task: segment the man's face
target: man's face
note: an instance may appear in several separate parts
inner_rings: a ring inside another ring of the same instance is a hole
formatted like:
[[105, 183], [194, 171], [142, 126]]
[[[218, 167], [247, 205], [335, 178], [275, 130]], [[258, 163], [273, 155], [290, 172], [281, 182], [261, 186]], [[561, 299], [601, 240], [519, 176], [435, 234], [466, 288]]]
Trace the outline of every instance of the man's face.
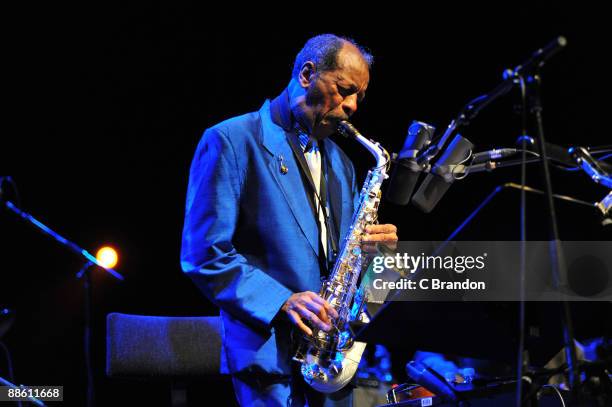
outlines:
[[342, 120], [347, 120], [357, 111], [358, 105], [363, 99], [369, 82], [369, 68], [358, 50], [351, 45], [345, 45], [338, 54], [338, 68], [332, 71], [315, 72], [313, 78], [306, 91], [306, 104], [313, 127], [312, 132], [315, 137], [319, 138], [328, 136], [336, 130], [338, 123]]

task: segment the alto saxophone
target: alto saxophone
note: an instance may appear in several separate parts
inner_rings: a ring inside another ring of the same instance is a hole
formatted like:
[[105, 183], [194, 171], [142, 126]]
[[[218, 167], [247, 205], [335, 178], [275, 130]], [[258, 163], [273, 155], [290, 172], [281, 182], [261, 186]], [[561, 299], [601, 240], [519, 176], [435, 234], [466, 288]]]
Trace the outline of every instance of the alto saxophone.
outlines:
[[361, 242], [366, 226], [373, 224], [377, 221], [377, 215], [381, 194], [381, 185], [387, 177], [390, 161], [389, 154], [379, 143], [369, 140], [360, 134], [350, 122], [341, 121], [337, 130], [346, 137], [355, 139], [376, 157], [376, 166], [369, 171], [360, 194], [358, 206], [354, 214], [351, 226], [329, 277], [323, 282], [319, 295], [329, 303], [338, 313], [338, 318], [332, 321], [332, 329], [328, 332], [313, 327], [311, 337], [304, 336], [293, 359], [301, 363], [301, 372], [306, 382], [316, 390], [325, 393], [332, 393], [344, 387], [355, 374], [366, 345], [362, 342], [355, 341], [349, 323], [358, 319], [362, 311], [364, 299], [357, 291], [357, 284], [363, 269], [367, 267], [367, 254], [362, 252]]

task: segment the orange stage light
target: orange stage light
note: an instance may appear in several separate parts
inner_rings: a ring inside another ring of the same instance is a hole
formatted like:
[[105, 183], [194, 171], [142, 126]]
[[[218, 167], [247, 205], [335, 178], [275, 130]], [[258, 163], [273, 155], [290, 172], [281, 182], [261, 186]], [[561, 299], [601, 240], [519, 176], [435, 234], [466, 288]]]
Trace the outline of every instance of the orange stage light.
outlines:
[[117, 265], [118, 261], [118, 255], [117, 251], [113, 248], [109, 246], [104, 246], [97, 251], [96, 256], [97, 261], [102, 265], [107, 268], [113, 268]]

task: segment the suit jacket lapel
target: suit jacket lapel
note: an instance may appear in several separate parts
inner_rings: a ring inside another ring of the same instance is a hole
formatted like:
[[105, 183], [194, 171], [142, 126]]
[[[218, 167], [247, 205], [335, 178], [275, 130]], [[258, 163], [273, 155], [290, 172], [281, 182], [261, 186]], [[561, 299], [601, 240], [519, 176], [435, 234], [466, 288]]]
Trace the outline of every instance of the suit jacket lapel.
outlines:
[[[319, 232], [307, 197], [299, 167], [287, 139], [287, 135], [284, 129], [272, 122], [270, 115], [269, 103], [267, 100], [260, 112], [262, 127], [262, 146], [270, 153], [268, 166], [276, 182], [280, 188], [289, 207], [302, 232], [317, 256], [319, 249]], [[281, 165], [287, 166], [287, 171], [283, 174], [281, 170]]]

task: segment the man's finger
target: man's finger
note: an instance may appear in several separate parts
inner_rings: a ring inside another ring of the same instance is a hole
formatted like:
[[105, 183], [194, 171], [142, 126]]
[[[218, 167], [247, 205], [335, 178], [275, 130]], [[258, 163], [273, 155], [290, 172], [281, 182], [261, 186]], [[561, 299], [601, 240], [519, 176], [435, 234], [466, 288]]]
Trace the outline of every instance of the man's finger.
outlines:
[[310, 301], [305, 303], [307, 309], [308, 309], [314, 313], [323, 321], [328, 324], [331, 322], [328, 317], [327, 312], [324, 306], [324, 304], [319, 304], [313, 301]]
[[390, 242], [397, 241], [398, 239], [397, 235], [394, 233], [379, 233], [369, 234], [370, 233], [363, 235], [362, 241], [371, 242]]
[[332, 316], [332, 318], [336, 319], [340, 316], [339, 315], [335, 308], [330, 305], [327, 301], [325, 301], [324, 306], [328, 314]]
[[391, 224], [373, 224], [375, 225], [370, 225], [366, 226], [366, 233], [372, 233], [370, 234], [381, 233], [387, 233], [385, 234], [397, 233], [397, 228], [395, 225]]
[[318, 294], [312, 293], [313, 294], [311, 297], [315, 302], [323, 306], [329, 315], [330, 315], [334, 318], [338, 318], [338, 314], [336, 310], [324, 299], [320, 296]]
[[301, 306], [297, 308], [297, 310], [301, 317], [305, 319], [322, 330], [327, 331], [331, 330], [331, 325], [324, 322], [319, 319], [319, 317], [305, 307]]
[[310, 297], [312, 300], [313, 301], [318, 304], [323, 305], [327, 304], [327, 301], [320, 296], [320, 295], [313, 293], [312, 294]]
[[309, 336], [312, 336], [312, 331], [308, 326], [304, 324], [299, 315], [296, 311], [292, 310], [288, 310], [287, 312], [292, 322], [301, 330]]

